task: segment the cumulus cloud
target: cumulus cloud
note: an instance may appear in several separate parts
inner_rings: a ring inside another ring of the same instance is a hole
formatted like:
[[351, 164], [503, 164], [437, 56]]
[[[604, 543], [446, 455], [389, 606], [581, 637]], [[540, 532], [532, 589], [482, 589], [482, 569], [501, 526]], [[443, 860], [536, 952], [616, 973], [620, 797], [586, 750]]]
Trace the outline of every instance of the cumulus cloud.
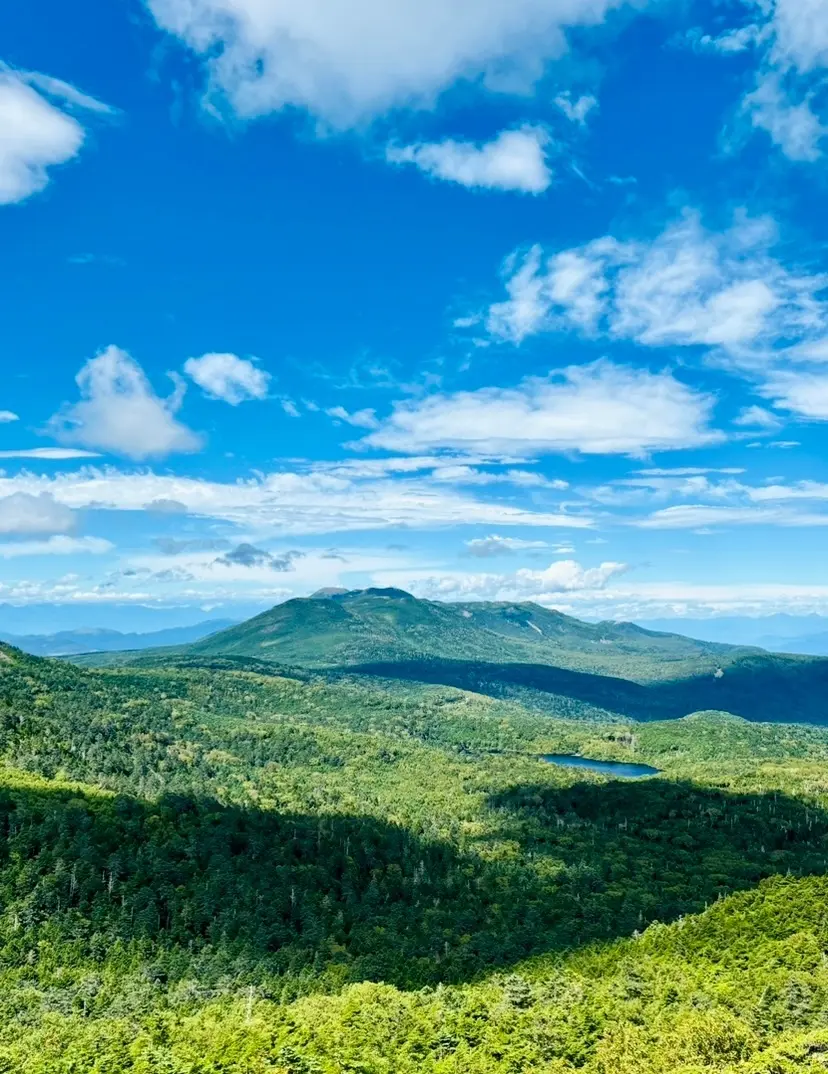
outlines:
[[623, 563], [605, 562], [596, 567], [588, 568], [573, 560], [558, 560], [543, 570], [522, 569], [510, 574], [453, 572], [436, 573], [422, 568], [376, 572], [373, 584], [403, 587], [419, 596], [439, 600], [465, 600], [536, 601], [542, 604], [558, 604], [561, 598], [580, 601], [594, 599], [597, 594], [605, 592], [610, 582], [628, 572], [629, 566]]
[[462, 78], [492, 87], [529, 88], [542, 74], [546, 62], [566, 52], [565, 28], [601, 24], [610, 10], [624, 6], [623, 0], [443, 0], [328, 0], [324, 4], [299, 0], [263, 4], [260, 0], [147, 0], [158, 25], [179, 38], [204, 61], [207, 72], [209, 97], [226, 101], [238, 115], [249, 118], [296, 106], [338, 128], [370, 120], [396, 107], [431, 107], [444, 90]]
[[79, 152], [85, 139], [85, 129], [74, 117], [47, 98], [52, 97], [65, 105], [96, 111], [110, 111], [107, 107], [59, 80], [40, 75], [14, 71], [6, 67], [0, 66], [0, 196], [0, 204], [9, 204], [22, 201], [45, 188], [49, 180], [49, 168], [71, 161]]
[[0, 410], [0, 424], [5, 424], [15, 422], [19, 420], [19, 416], [14, 412], [7, 410]]
[[112, 345], [99, 355], [87, 361], [76, 377], [81, 396], [80, 402], [65, 405], [49, 422], [49, 431], [60, 441], [124, 456], [136, 460], [163, 457], [169, 454], [195, 452], [202, 447], [202, 439], [174, 417], [182, 404], [184, 385], [178, 381], [173, 392], [166, 400], [156, 396], [140, 365], [126, 352]]
[[525, 126], [519, 129], [503, 131], [494, 140], [481, 144], [464, 141], [447, 140], [437, 143], [422, 143], [406, 146], [389, 146], [385, 154], [390, 163], [413, 165], [432, 177], [457, 183], [472, 189], [488, 189], [536, 194], [543, 193], [552, 183], [552, 173], [547, 160], [547, 153], [551, 140], [547, 130], [539, 126]]
[[270, 379], [270, 375], [258, 368], [253, 362], [230, 353], [209, 353], [197, 358], [189, 358], [185, 364], [184, 371], [210, 398], [223, 401], [235, 406], [246, 400], [263, 399], [267, 396]]
[[543, 571], [519, 570], [516, 576], [519, 585], [546, 593], [561, 593], [588, 590], [604, 589], [610, 580], [627, 572], [631, 568], [627, 564], [616, 562], [605, 562], [594, 568], [585, 568], [575, 560], [562, 560], [553, 563]]
[[60, 503], [49, 493], [30, 494], [25, 492], [15, 492], [0, 499], [0, 536], [34, 536], [67, 534], [73, 532], [77, 524], [77, 518], [75, 512], [65, 505]]
[[720, 442], [724, 436], [710, 428], [713, 399], [686, 386], [668, 372], [653, 373], [604, 361], [569, 367], [546, 378], [530, 378], [516, 388], [491, 388], [431, 396], [397, 405], [389, 418], [363, 441], [364, 445], [411, 453], [442, 448], [494, 454], [528, 455], [538, 452], [561, 453], [644, 455], [648, 453]]

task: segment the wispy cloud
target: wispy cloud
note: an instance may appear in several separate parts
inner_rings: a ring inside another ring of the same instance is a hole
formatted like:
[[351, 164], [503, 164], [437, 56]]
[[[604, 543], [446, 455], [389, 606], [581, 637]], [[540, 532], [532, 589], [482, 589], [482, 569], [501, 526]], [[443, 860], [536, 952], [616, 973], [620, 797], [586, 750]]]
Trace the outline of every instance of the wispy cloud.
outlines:
[[105, 113], [113, 110], [62, 81], [32, 72], [20, 72], [0, 64], [0, 128], [4, 132], [0, 144], [0, 205], [19, 202], [44, 189], [49, 182], [49, 169], [67, 162], [78, 156], [85, 139], [84, 127], [67, 109]]

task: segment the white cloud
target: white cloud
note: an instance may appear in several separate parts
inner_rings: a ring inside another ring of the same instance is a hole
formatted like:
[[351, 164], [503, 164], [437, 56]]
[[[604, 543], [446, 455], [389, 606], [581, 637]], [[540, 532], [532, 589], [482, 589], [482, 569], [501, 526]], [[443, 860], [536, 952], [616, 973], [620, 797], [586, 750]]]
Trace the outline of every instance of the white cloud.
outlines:
[[584, 568], [575, 560], [562, 560], [553, 563], [543, 571], [519, 570], [516, 576], [518, 584], [547, 594], [588, 590], [604, 589], [611, 579], [627, 572], [630, 568], [627, 564], [615, 562], [606, 562], [595, 568]]
[[818, 482], [810, 480], [806, 480], [790, 485], [775, 483], [757, 487], [750, 490], [750, 499], [756, 502], [797, 500], [828, 500], [828, 484]]
[[56, 501], [50, 493], [30, 494], [26, 492], [14, 492], [7, 496], [0, 498], [0, 535], [6, 536], [17, 535], [50, 535], [71, 533], [76, 527], [76, 515], [70, 508]]
[[568, 323], [588, 333], [595, 330], [605, 310], [610, 285], [606, 275], [606, 267], [627, 256], [625, 247], [611, 239], [601, 239], [579, 250], [570, 250], [557, 253], [544, 262], [542, 247], [535, 245], [524, 253], [516, 252], [505, 261], [503, 273], [508, 300], [491, 305], [487, 320], [487, 328], [493, 336], [516, 343], [535, 333]]
[[[696, 213], [689, 211], [650, 241], [620, 241], [609, 235], [577, 248], [547, 255], [539, 245], [511, 255], [504, 264], [506, 299], [489, 306], [487, 329], [494, 338], [514, 343], [544, 332], [574, 330], [589, 337], [628, 340], [646, 348], [687, 347], [705, 349], [709, 360], [753, 381], [762, 395], [807, 418], [824, 417], [828, 405], [823, 403], [823, 378], [795, 367], [828, 363], [828, 275], [785, 265], [773, 254], [779, 238], [774, 221], [766, 217], [753, 219], [738, 211], [730, 228], [720, 233], [707, 231]], [[760, 408], [749, 410], [755, 419]]]
[[370, 475], [361, 477], [333, 466], [330, 472], [308, 469], [294, 472], [279, 472], [227, 483], [149, 472], [124, 473], [113, 468], [87, 468], [74, 473], [49, 476], [24, 473], [11, 477], [0, 474], [0, 494], [48, 492], [67, 507], [127, 511], [157, 510], [161, 503], [193, 517], [216, 519], [241, 528], [249, 538], [408, 528], [421, 530], [461, 524], [489, 526], [528, 526], [582, 529], [592, 526], [590, 517], [562, 512], [535, 511], [497, 502], [487, 502], [430, 481], [424, 476], [397, 478]]
[[758, 24], [752, 23], [725, 32], [717, 36], [702, 33], [698, 28], [690, 30], [683, 40], [694, 50], [700, 52], [717, 52], [727, 56], [742, 53], [760, 43], [763, 36], [763, 28]]
[[[9, 204], [22, 201], [45, 188], [49, 180], [48, 168], [71, 161], [79, 152], [85, 139], [85, 130], [76, 119], [48, 100], [48, 96], [56, 97], [65, 104], [86, 110], [110, 111], [107, 107], [59, 80], [32, 73], [16, 72], [0, 64], [0, 204]], [[45, 92], [38, 92], [35, 86]]]
[[571, 93], [565, 93], [555, 97], [555, 104], [571, 122], [584, 127], [588, 114], [598, 107], [598, 100], [593, 95], [583, 95], [573, 101]]
[[769, 376], [762, 392], [779, 408], [793, 412], [809, 420], [828, 421], [828, 373], [815, 373], [797, 370], [777, 370]]
[[569, 487], [567, 482], [559, 479], [549, 479], [536, 472], [514, 469], [498, 472], [481, 470], [468, 465], [456, 463], [449, 465], [439, 465], [432, 471], [431, 479], [438, 482], [462, 485], [479, 485], [508, 484], [525, 488], [544, 488], [562, 491]]
[[781, 508], [770, 508], [746, 506], [723, 507], [712, 505], [688, 504], [671, 507], [655, 512], [646, 518], [634, 521], [637, 527], [647, 529], [694, 529], [724, 525], [767, 525], [798, 528], [828, 526], [828, 514], [800, 513]]
[[745, 95], [742, 102], [742, 113], [747, 116], [754, 129], [764, 130], [789, 160], [801, 162], [814, 162], [822, 157], [821, 143], [828, 131], [813, 106], [824, 96], [825, 69], [828, 65], [828, 8], [825, 0], [755, 0], [754, 10], [765, 17], [765, 21], [737, 28], [717, 39], [702, 38], [725, 52], [741, 51], [755, 44], [761, 51], [754, 89]]
[[58, 99], [67, 106], [84, 111], [107, 115], [112, 115], [116, 111], [112, 107], [79, 90], [72, 85], [62, 80], [38, 72], [29, 71], [25, 72], [15, 72], [18, 78], [37, 89], [49, 97]]
[[528, 455], [536, 452], [643, 455], [652, 452], [721, 442], [724, 436], [708, 427], [714, 400], [689, 388], [667, 372], [654, 373], [601, 361], [586, 366], [571, 366], [544, 379], [531, 378], [515, 388], [486, 388], [475, 391], [433, 395], [416, 401], [397, 404], [391, 416], [362, 442], [367, 446], [412, 453], [440, 448], [494, 454]]
[[781, 427], [782, 422], [779, 416], [763, 407], [753, 405], [742, 409], [732, 424], [740, 427], [759, 428], [769, 430], [775, 430]]
[[73, 448], [44, 448], [0, 450], [0, 459], [31, 459], [49, 461], [58, 461], [100, 457], [99, 453]]
[[389, 146], [385, 154], [390, 163], [412, 164], [432, 177], [458, 183], [469, 188], [492, 189], [538, 194], [548, 189], [552, 180], [552, 173], [547, 162], [547, 151], [551, 139], [545, 128], [537, 126], [525, 126], [519, 129], [503, 131], [492, 141], [482, 144], [463, 141], [448, 140], [438, 143], [422, 143], [406, 146]]
[[174, 418], [183, 400], [184, 384], [177, 382], [173, 394], [165, 400], [156, 396], [143, 370], [126, 352], [112, 345], [99, 355], [87, 361], [75, 378], [82, 396], [79, 402], [65, 405], [50, 421], [49, 430], [58, 440], [139, 460], [179, 453], [198, 451], [202, 445], [201, 438]]
[[825, 0], [776, 0], [772, 7], [773, 52], [772, 59], [781, 66], [794, 67], [803, 73], [828, 65], [828, 26]]
[[115, 546], [110, 542], [101, 538], [89, 537], [78, 538], [63, 536], [53, 536], [46, 540], [5, 543], [0, 542], [0, 559], [16, 558], [36, 556], [92, 554], [97, 555], [105, 554], [113, 550]]
[[197, 358], [191, 358], [186, 361], [183, 371], [211, 398], [223, 401], [235, 406], [246, 400], [266, 398], [270, 380], [270, 375], [258, 368], [253, 362], [230, 353], [209, 353]]
[[703, 476], [711, 474], [740, 475], [746, 471], [742, 468], [737, 467], [713, 468], [709, 467], [676, 467], [672, 468], [655, 468], [641, 469], [633, 472], [642, 477], [654, 477], [659, 478], [663, 477], [674, 478]]
[[550, 546], [544, 541], [537, 541], [493, 535], [486, 537], [466, 540], [465, 545], [470, 555], [480, 558], [487, 558], [512, 554], [516, 552], [546, 549]]
[[12, 423], [19, 420], [19, 416], [13, 412], [6, 410], [0, 410], [0, 424]]
[[522, 569], [512, 574], [478, 573], [437, 571], [421, 567], [405, 569], [394, 568], [374, 572], [372, 584], [399, 586], [427, 599], [455, 601], [460, 600], [533, 601], [543, 604], [556, 604], [561, 596], [576, 600], [589, 600], [606, 590], [611, 580], [628, 572], [630, 566], [620, 563], [606, 562], [597, 567], [587, 569], [574, 560], [555, 561], [545, 570]]
[[378, 423], [374, 409], [364, 409], [354, 412], [348, 412], [343, 406], [336, 406], [326, 410], [327, 414], [334, 419], [359, 428], [372, 429], [377, 427]]
[[504, 272], [508, 299], [490, 307], [488, 325], [493, 336], [516, 342], [538, 332], [567, 327], [635, 341], [649, 347], [681, 345], [715, 347], [749, 361], [753, 349], [764, 351], [779, 341], [795, 339], [812, 347], [802, 358], [819, 358], [821, 352], [813, 350], [828, 332], [828, 313], [818, 296], [828, 282], [825, 277], [786, 268], [769, 253], [778, 236], [774, 223], [767, 218], [751, 219], [739, 213], [732, 227], [720, 234], [705, 230], [697, 214], [689, 211], [650, 242], [621, 242], [610, 236], [546, 257], [540, 247], [507, 258]]
[[623, 0], [394, 0], [282, 0], [278, 4], [252, 0], [148, 0], [148, 5], [160, 26], [185, 42], [205, 63], [209, 81], [208, 96], [224, 98], [238, 115], [251, 118], [292, 106], [302, 108], [333, 126], [344, 127], [363, 122], [398, 107], [431, 107], [444, 90], [463, 78], [495, 88], [526, 90], [542, 75], [545, 63], [566, 51], [565, 27], [601, 24], [610, 10], [623, 6]]
[[820, 144], [828, 131], [813, 110], [810, 96], [795, 103], [784, 89], [778, 76], [771, 74], [765, 74], [759, 78], [755, 89], [744, 97], [743, 106], [754, 128], [766, 131], [773, 143], [792, 161], [814, 162], [822, 156]]

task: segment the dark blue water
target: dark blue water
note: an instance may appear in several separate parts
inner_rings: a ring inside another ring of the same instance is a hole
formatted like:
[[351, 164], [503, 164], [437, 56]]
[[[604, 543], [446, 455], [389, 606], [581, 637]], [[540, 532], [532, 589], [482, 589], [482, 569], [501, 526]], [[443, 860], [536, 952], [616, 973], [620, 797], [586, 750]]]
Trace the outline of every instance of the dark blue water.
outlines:
[[620, 778], [639, 778], [659, 774], [660, 770], [647, 765], [631, 763], [599, 761], [574, 755], [544, 755], [541, 759], [547, 763], [588, 769]]

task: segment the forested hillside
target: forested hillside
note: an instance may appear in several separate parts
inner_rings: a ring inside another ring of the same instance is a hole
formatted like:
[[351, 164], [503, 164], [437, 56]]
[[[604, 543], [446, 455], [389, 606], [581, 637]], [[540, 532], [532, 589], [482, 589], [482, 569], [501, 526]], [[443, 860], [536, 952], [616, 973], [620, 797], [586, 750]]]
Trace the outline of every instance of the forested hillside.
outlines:
[[[5, 649], [0, 650], [0, 1070], [36, 1072], [119, 1071], [410, 1074], [552, 1072], [679, 1074], [719, 1071], [748, 1074], [825, 1069], [828, 979], [825, 969], [828, 849], [828, 732], [818, 727], [755, 724], [715, 711], [668, 722], [561, 720], [512, 702], [449, 687], [238, 664], [224, 657], [95, 672]], [[652, 763], [662, 774], [642, 781], [620, 781], [542, 763], [539, 755], [557, 752]]]
[[767, 653], [762, 650], [697, 641], [677, 635], [655, 633], [627, 623], [587, 623], [532, 604], [448, 604], [419, 600], [401, 590], [354, 591], [288, 601], [249, 621], [182, 648], [148, 654], [109, 654], [81, 659], [86, 666], [151, 666], [184, 658], [232, 660], [238, 667], [299, 666], [333, 677], [383, 679], [387, 682], [454, 687], [517, 703], [545, 715], [588, 719], [645, 721], [675, 719], [700, 710], [726, 710], [750, 720], [828, 723], [828, 660]]
[[194, 654], [250, 657], [309, 667], [341, 667], [378, 661], [397, 662], [426, 657], [504, 663], [539, 663], [574, 670], [626, 677], [643, 681], [673, 678], [708, 669], [712, 675], [724, 660], [741, 651], [733, 647], [648, 631], [628, 623], [587, 623], [532, 603], [445, 603], [421, 600], [399, 589], [367, 589], [287, 601], [250, 620], [194, 644], [189, 650]]

